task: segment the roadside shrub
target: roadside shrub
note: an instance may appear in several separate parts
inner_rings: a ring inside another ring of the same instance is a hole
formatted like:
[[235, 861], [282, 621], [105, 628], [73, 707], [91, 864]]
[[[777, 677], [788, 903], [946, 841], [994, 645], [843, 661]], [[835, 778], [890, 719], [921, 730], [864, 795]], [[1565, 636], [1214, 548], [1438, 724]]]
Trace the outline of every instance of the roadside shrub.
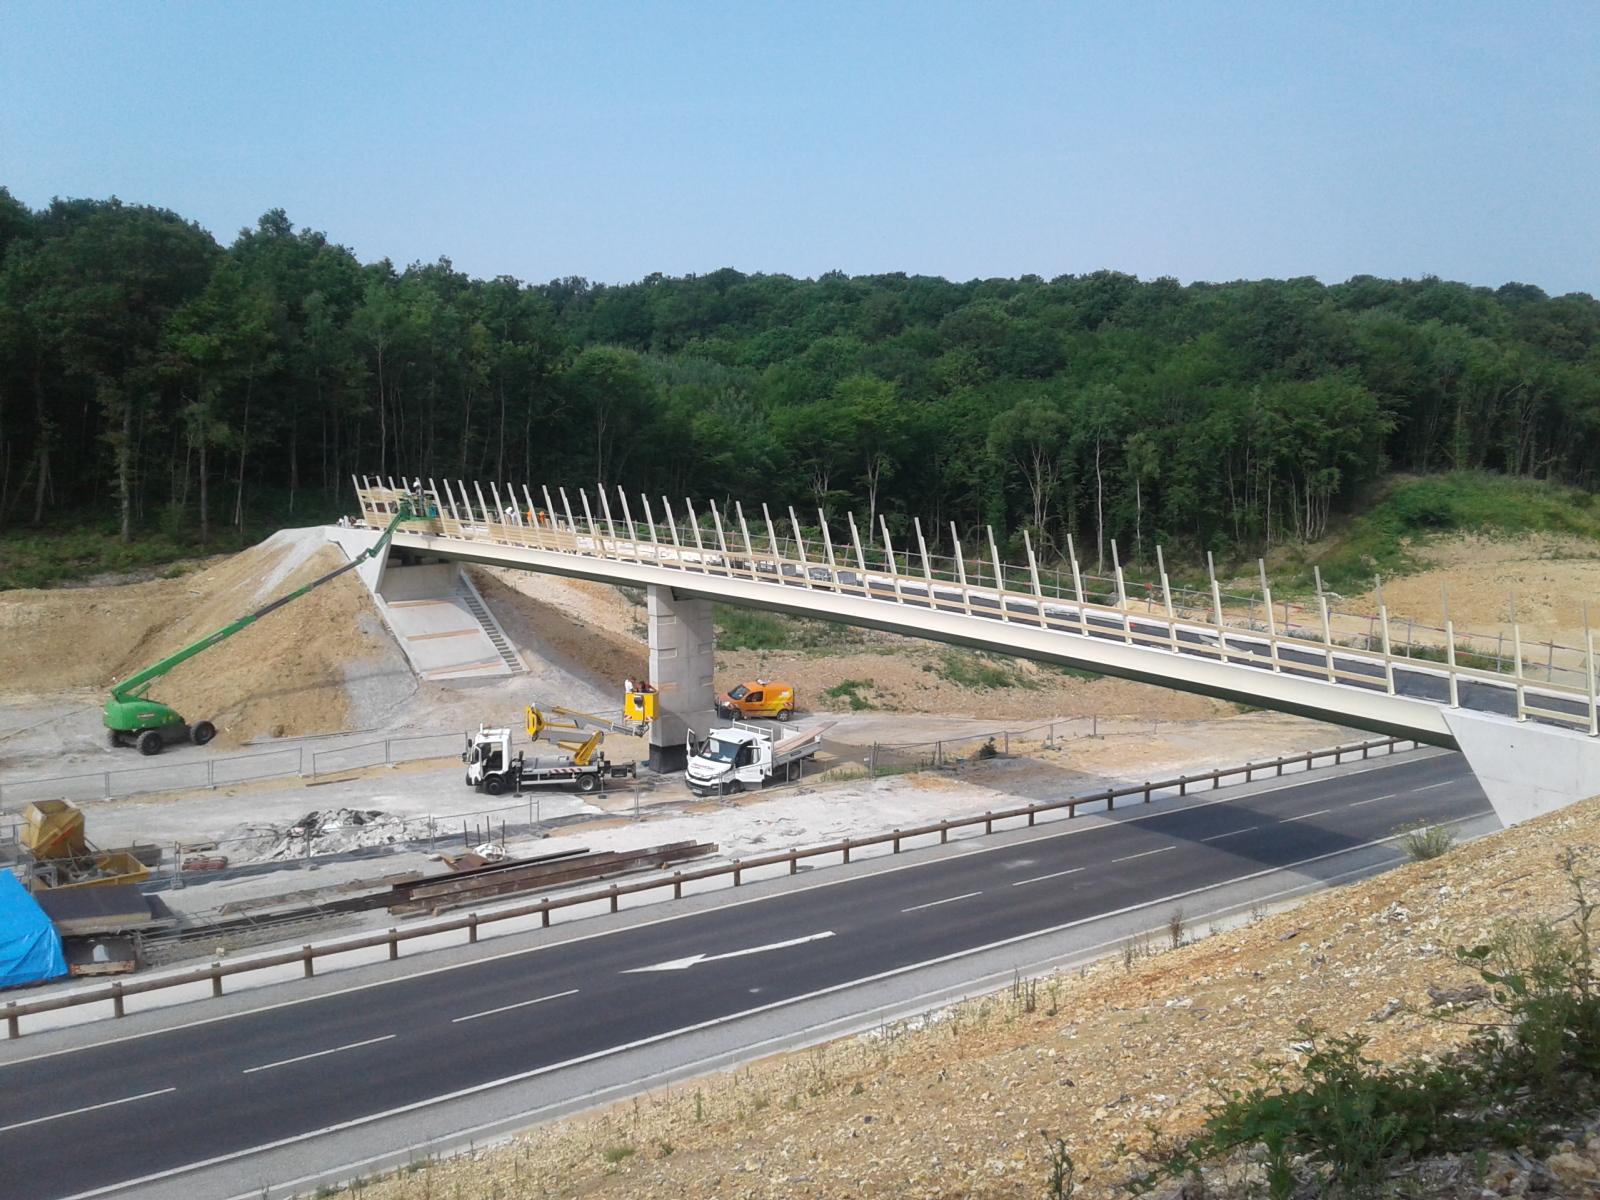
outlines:
[[1474, 968], [1487, 988], [1488, 1015], [1474, 1014], [1470, 1041], [1444, 1060], [1386, 1066], [1362, 1055], [1367, 1039], [1359, 1034], [1337, 1035], [1302, 1025], [1299, 1062], [1266, 1066], [1259, 1080], [1210, 1106], [1203, 1132], [1176, 1147], [1163, 1150], [1157, 1170], [1129, 1181], [1136, 1193], [1243, 1154], [1259, 1161], [1269, 1195], [1285, 1199], [1308, 1187], [1322, 1194], [1364, 1195], [1375, 1192], [1398, 1162], [1415, 1155], [1478, 1152], [1487, 1147], [1539, 1146], [1549, 1132], [1600, 1106], [1600, 990], [1593, 967], [1594, 882], [1581, 872], [1577, 854], [1568, 850], [1560, 858], [1573, 898], [1573, 907], [1558, 919], [1506, 922], [1486, 943], [1456, 950], [1458, 961]]
[[1427, 861], [1441, 857], [1453, 847], [1455, 839], [1454, 831], [1444, 825], [1430, 825], [1425, 822], [1418, 822], [1412, 825], [1399, 827], [1396, 831], [1406, 833], [1401, 843], [1409, 858], [1414, 862]]
[[869, 681], [850, 679], [826, 689], [822, 693], [825, 699], [846, 702], [852, 711], [870, 710], [873, 706], [870, 698], [863, 693], [872, 687]]

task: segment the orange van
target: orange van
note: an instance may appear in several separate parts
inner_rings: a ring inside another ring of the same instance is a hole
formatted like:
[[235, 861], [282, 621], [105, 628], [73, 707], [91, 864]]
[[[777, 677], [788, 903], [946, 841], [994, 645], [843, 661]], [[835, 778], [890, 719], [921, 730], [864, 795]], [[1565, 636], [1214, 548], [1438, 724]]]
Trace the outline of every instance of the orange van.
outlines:
[[726, 693], [718, 694], [716, 701], [718, 715], [725, 719], [771, 718], [783, 722], [789, 721], [795, 712], [795, 690], [792, 684], [778, 681], [759, 680], [737, 684]]

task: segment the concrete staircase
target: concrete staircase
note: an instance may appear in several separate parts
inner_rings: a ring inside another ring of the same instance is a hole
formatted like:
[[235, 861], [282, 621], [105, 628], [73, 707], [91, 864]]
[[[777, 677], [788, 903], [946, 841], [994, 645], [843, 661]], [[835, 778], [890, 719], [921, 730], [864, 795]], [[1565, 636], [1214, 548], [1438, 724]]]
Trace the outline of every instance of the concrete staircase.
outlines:
[[515, 650], [508, 641], [496, 621], [492, 618], [477, 591], [462, 577], [458, 583], [457, 595], [463, 605], [483, 629], [488, 639], [512, 673], [524, 673], [526, 668]]

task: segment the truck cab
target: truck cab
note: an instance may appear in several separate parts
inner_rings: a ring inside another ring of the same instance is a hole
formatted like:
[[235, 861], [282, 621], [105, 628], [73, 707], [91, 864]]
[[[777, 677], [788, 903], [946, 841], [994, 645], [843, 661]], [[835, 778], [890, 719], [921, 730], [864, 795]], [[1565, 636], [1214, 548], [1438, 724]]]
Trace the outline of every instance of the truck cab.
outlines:
[[466, 765], [466, 782], [469, 786], [480, 787], [487, 778], [503, 778], [508, 768], [514, 765], [510, 748], [512, 732], [508, 729], [492, 729], [481, 727], [476, 734], [469, 735], [461, 758]]
[[772, 739], [762, 731], [734, 726], [711, 730], [706, 740], [697, 746], [686, 767], [686, 780], [691, 790], [698, 794], [720, 793], [762, 786], [773, 771]]
[[719, 715], [728, 720], [741, 719], [769, 718], [787, 723], [795, 713], [795, 690], [792, 684], [779, 681], [758, 680], [736, 684], [729, 692], [717, 695], [716, 706]]

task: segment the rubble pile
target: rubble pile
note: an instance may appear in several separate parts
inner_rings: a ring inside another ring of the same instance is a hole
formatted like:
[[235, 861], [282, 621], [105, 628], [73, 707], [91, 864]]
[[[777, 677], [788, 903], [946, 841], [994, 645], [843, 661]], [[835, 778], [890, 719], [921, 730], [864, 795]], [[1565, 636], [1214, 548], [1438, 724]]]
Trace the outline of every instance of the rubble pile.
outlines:
[[415, 837], [426, 837], [427, 821], [406, 818], [374, 809], [339, 809], [311, 811], [286, 828], [268, 824], [249, 824], [238, 826], [221, 840], [235, 862], [278, 861], [341, 853], [403, 843]]

